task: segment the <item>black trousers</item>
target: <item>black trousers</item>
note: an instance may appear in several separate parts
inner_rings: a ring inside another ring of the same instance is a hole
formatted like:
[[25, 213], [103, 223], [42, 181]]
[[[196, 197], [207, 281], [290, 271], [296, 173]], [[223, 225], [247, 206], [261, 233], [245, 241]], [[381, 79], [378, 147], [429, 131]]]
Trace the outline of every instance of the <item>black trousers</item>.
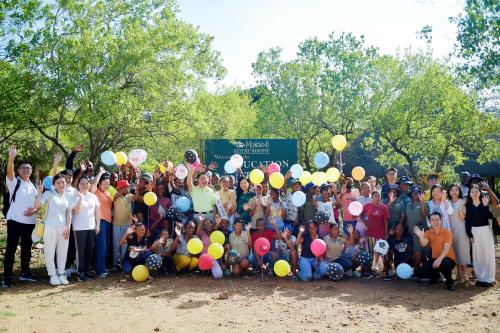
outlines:
[[30, 273], [29, 264], [30, 266], [32, 242], [31, 235], [35, 227], [35, 224], [26, 224], [17, 222], [13, 220], [7, 220], [7, 240], [4, 264], [4, 277], [10, 277], [12, 276], [15, 254], [20, 239], [21, 243], [21, 273]]
[[442, 273], [446, 280], [446, 283], [449, 284], [453, 283], [452, 275], [452, 271], [455, 267], [456, 263], [453, 259], [446, 257], [442, 261], [438, 268], [433, 268], [433, 263], [436, 259], [430, 259], [422, 264], [422, 265], [417, 271], [417, 276], [420, 278], [429, 278], [433, 282], [437, 282], [440, 276], [439, 272]]
[[78, 253], [78, 274], [89, 272], [92, 267], [94, 251], [95, 240], [96, 238], [95, 234], [95, 230], [83, 230], [79, 231], [74, 232], [76, 240]]
[[173, 273], [175, 272], [175, 268], [173, 262], [173, 260], [171, 256], [164, 256], [166, 257], [162, 257], [162, 269], [164, 272]]
[[73, 230], [73, 226], [71, 224], [70, 231], [69, 242], [67, 256], [66, 264], [65, 268], [68, 269], [75, 263], [76, 255], [76, 245], [75, 238]]

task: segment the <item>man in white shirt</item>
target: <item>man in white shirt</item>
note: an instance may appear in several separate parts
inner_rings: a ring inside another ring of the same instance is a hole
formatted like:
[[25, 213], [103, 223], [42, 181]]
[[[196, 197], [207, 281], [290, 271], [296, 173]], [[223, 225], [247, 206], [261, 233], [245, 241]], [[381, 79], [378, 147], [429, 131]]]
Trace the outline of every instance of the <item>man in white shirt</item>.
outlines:
[[32, 240], [31, 236], [36, 223], [36, 210], [34, 206], [37, 190], [30, 178], [32, 171], [32, 167], [30, 163], [21, 161], [18, 168], [18, 177], [15, 177], [14, 168], [14, 161], [18, 151], [14, 145], [9, 150], [7, 168], [6, 184], [10, 194], [10, 206], [6, 216], [7, 222], [7, 242], [4, 263], [4, 272], [3, 287], [12, 287], [12, 273], [16, 249], [20, 239], [21, 241], [21, 274], [18, 280], [23, 281], [37, 282], [37, 279], [31, 274], [29, 266], [31, 257]]

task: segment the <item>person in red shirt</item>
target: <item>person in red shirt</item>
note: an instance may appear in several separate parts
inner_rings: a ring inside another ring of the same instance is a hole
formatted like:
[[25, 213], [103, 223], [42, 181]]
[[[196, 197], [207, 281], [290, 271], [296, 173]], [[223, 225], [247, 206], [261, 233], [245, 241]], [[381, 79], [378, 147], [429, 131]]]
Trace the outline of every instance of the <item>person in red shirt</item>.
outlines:
[[271, 273], [275, 260], [276, 262], [279, 258], [278, 254], [275, 250], [275, 240], [281, 240], [282, 235], [274, 219], [270, 219], [270, 223], [274, 226], [274, 231], [266, 228], [266, 223], [263, 218], [259, 218], [256, 222], [257, 230], [251, 233], [251, 247], [253, 250], [253, 245], [257, 239], [262, 237], [267, 239], [271, 245], [271, 250], [267, 254], [262, 257], [260, 256], [254, 251], [250, 254], [248, 259], [254, 268], [261, 269], [266, 265]]
[[373, 247], [377, 240], [382, 239], [386, 240], [388, 236], [388, 230], [389, 212], [388, 207], [381, 202], [381, 194], [377, 191], [372, 191], [372, 202], [364, 205], [360, 218], [361, 223], [366, 223], [363, 221], [367, 221], [367, 231], [366, 233], [370, 250], [374, 258], [374, 263], [377, 264], [381, 255], [374, 253]]

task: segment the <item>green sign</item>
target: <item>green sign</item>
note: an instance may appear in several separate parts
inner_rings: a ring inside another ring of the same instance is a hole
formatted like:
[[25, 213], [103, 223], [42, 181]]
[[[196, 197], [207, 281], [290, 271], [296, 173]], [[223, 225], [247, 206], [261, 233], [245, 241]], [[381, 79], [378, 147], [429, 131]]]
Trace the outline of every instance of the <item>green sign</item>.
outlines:
[[261, 164], [266, 166], [273, 162], [280, 165], [282, 174], [286, 173], [292, 165], [298, 163], [297, 144], [297, 139], [236, 139], [231, 141], [223, 139], [212, 139], [203, 141], [204, 160], [206, 164], [213, 162], [219, 163], [216, 171], [221, 175], [225, 173], [224, 169], [224, 165], [234, 154], [238, 154], [242, 156], [244, 160], [242, 170], [246, 175], [252, 170], [258, 168]]

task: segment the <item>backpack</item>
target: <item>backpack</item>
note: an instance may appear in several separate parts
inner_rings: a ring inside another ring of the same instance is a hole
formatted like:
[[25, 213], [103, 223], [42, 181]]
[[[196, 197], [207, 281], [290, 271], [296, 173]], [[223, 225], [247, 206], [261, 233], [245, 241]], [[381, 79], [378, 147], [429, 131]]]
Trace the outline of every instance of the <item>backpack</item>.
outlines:
[[2, 212], [5, 218], [6, 218], [8, 212], [11, 204], [14, 200], [15, 201], [16, 194], [21, 184], [21, 183], [17, 177], [16, 179], [17, 181], [15, 187], [15, 188], [11, 198], [10, 196], [10, 192], [8, 190], [3, 196], [3, 203]]

